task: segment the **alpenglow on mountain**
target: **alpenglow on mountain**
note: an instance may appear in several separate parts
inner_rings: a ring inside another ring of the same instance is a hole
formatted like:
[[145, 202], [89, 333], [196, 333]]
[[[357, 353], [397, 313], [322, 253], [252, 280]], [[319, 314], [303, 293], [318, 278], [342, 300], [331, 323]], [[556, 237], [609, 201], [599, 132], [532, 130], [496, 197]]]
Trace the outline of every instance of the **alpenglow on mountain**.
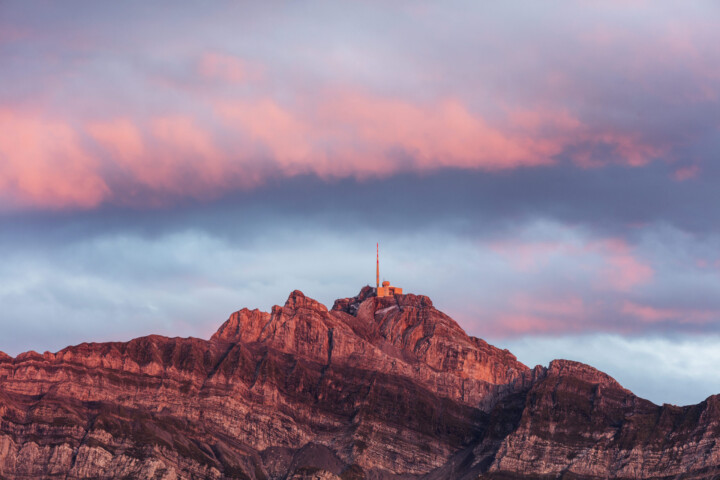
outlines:
[[268, 480], [555, 479], [711, 479], [720, 473], [720, 397], [714, 396], [693, 407], [659, 406], [635, 396], [607, 375], [583, 364], [562, 360], [530, 369], [509, 353], [468, 335], [451, 318], [434, 308], [430, 298], [411, 294], [376, 297], [374, 289], [366, 287], [355, 297], [336, 300], [331, 310], [295, 290], [283, 307], [275, 306], [270, 313], [245, 309], [233, 313], [210, 340], [149, 336], [122, 343], [84, 343], [53, 354], [24, 353], [14, 358], [0, 353], [0, 479], [233, 479]]

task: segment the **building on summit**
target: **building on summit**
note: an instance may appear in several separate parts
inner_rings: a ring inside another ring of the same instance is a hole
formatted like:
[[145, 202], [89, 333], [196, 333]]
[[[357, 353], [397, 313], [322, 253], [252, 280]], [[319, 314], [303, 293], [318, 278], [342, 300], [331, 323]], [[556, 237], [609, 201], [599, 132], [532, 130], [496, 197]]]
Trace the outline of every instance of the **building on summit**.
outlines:
[[402, 288], [393, 286], [391, 286], [389, 281], [383, 281], [381, 286], [376, 287], [377, 297], [384, 297], [394, 295], [400, 295], [403, 293]]
[[382, 286], [380, 285], [379, 264], [379, 244], [376, 245], [377, 250], [376, 269], [376, 297], [385, 297], [393, 295], [400, 295], [403, 293], [402, 288], [398, 287], [391, 286], [389, 281], [383, 281]]

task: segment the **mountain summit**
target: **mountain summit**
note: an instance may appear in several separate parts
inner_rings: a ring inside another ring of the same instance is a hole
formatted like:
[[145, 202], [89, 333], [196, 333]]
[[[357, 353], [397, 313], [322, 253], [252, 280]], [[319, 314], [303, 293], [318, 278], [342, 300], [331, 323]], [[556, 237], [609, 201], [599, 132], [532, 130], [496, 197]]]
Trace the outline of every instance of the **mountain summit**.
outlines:
[[435, 308], [428, 297], [403, 293], [378, 297], [373, 288], [365, 287], [354, 297], [336, 300], [331, 309], [295, 290], [282, 307], [275, 306], [268, 312], [244, 309], [234, 313], [209, 340], [148, 336], [127, 342], [81, 344], [53, 354], [24, 353], [15, 358], [0, 353], [0, 478], [197, 479], [384, 479], [677, 478], [711, 478], [720, 472], [720, 401], [716, 395], [695, 407], [658, 406], [635, 396], [604, 373], [579, 363], [556, 359], [547, 367], [527, 368], [509, 352], [467, 335], [455, 321]]

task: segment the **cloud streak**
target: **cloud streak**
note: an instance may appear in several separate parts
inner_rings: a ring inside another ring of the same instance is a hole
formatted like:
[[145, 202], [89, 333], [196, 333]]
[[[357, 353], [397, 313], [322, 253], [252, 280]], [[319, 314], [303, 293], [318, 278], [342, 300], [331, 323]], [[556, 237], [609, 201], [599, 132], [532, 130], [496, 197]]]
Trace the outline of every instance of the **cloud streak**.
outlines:
[[193, 117], [181, 114], [157, 116], [141, 120], [118, 118], [89, 122], [81, 127], [36, 115], [7, 110], [0, 112], [0, 124], [9, 134], [0, 146], [5, 161], [0, 184], [0, 192], [15, 205], [52, 208], [95, 207], [103, 203], [124, 204], [139, 190], [146, 190], [149, 197], [167, 201], [184, 197], [213, 198], [238, 188], [249, 188], [265, 182], [271, 176], [292, 176], [309, 173], [328, 179], [382, 177], [409, 171], [430, 171], [448, 167], [493, 170], [554, 164], [553, 157], [563, 150], [562, 143], [550, 138], [534, 138], [529, 134], [501, 132], [453, 99], [421, 107], [402, 101], [352, 93], [330, 96], [306, 107], [306, 112], [293, 111], [269, 99], [230, 103], [219, 102], [212, 108], [223, 125], [214, 131]]

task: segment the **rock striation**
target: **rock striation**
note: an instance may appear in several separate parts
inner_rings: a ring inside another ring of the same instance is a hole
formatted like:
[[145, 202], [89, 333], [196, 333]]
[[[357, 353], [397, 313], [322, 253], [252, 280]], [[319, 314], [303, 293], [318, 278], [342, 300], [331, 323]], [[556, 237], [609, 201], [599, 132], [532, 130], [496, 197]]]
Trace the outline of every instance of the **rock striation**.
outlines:
[[245, 309], [233, 313], [209, 340], [150, 336], [122, 343], [85, 343], [54, 353], [27, 352], [13, 358], [0, 352], [0, 479], [60, 478], [67, 479], [152, 479], [347, 480], [594, 478], [712, 478], [720, 473], [720, 397], [711, 397], [701, 404], [687, 407], [658, 406], [632, 395], [610, 377], [586, 365], [556, 359], [547, 367], [527, 368], [510, 353], [466, 334], [451, 318], [436, 309], [428, 297], [409, 294], [377, 298], [369, 286], [354, 297], [337, 300], [331, 309], [294, 290], [282, 307], [274, 306], [270, 313]]

